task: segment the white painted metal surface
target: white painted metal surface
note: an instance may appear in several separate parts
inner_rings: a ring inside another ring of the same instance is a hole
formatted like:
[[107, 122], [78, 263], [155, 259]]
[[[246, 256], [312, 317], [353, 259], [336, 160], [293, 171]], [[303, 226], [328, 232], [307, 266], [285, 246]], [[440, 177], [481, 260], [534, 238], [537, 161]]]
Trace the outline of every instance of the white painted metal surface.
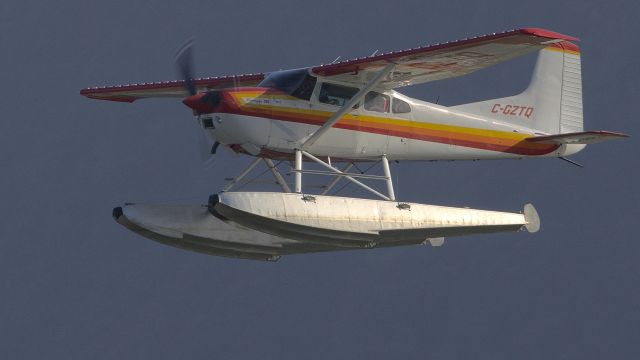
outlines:
[[[214, 115], [222, 120], [208, 134], [224, 144], [253, 144], [259, 148], [282, 153], [293, 153], [300, 143], [305, 143], [305, 150], [316, 156], [330, 156], [347, 159], [362, 159], [386, 155], [389, 160], [462, 160], [568, 156], [582, 150], [584, 146], [561, 146], [544, 150], [526, 148], [526, 141], [519, 144], [513, 140], [514, 133], [522, 142], [526, 137], [582, 131], [582, 103], [580, 57], [577, 51], [562, 51], [555, 47], [549, 47], [540, 51], [529, 87], [518, 95], [449, 107], [409, 98], [391, 90], [375, 89], [393, 99], [400, 99], [411, 106], [410, 113], [376, 112], [369, 111], [362, 106], [352, 110], [352, 101], [345, 107], [336, 107], [317, 101], [318, 89], [324, 81], [333, 83], [334, 79], [318, 77], [314, 96], [308, 101], [291, 98], [272, 98], [268, 95], [258, 95], [262, 109], [267, 107], [275, 113], [287, 113], [295, 109], [300, 112], [301, 119], [311, 116], [325, 117], [336, 124], [338, 115], [342, 116], [341, 121], [362, 122], [362, 128], [383, 122], [392, 130], [368, 131], [356, 131], [334, 127], [311, 125], [307, 120], [293, 121], [276, 117], [265, 118], [235, 113], [219, 113]], [[402, 137], [401, 130], [393, 130], [397, 124], [410, 128], [409, 132], [418, 132], [425, 128], [435, 131], [425, 138]], [[520, 150], [500, 146], [503, 142], [511, 143]], [[241, 97], [246, 104], [251, 104], [257, 100], [248, 97]], [[437, 136], [451, 137], [450, 141], [444, 141]], [[493, 145], [477, 145], [487, 141]], [[454, 140], [461, 133], [467, 134]]]
[[304, 238], [310, 231], [320, 234], [324, 233], [352, 240], [379, 240], [389, 234], [399, 238], [414, 239], [422, 233], [430, 235], [422, 238], [456, 235], [465, 235], [498, 231], [516, 231], [531, 225], [530, 231], [536, 231], [539, 226], [539, 220], [534, 210], [528, 211], [528, 218], [523, 214], [410, 203], [401, 206], [396, 202], [391, 201], [325, 196], [315, 196], [305, 199], [300, 194], [257, 192], [229, 192], [219, 194], [216, 204], [211, 204], [217, 212], [233, 221], [258, 230], [278, 235], [286, 234], [292, 238]]
[[165, 205], [143, 204], [134, 204], [122, 207], [122, 213], [128, 221], [140, 227], [158, 234], [177, 239], [182, 239], [185, 234], [214, 240], [247, 244], [278, 247], [285, 243], [292, 243], [293, 241], [252, 230], [233, 223], [227, 223], [211, 215], [208, 211], [206, 206], [198, 205]]
[[[540, 224], [534, 209], [525, 207], [525, 215], [415, 204], [403, 210], [394, 207], [394, 202], [371, 200], [316, 196], [311, 200], [303, 201], [301, 194], [259, 193], [228, 193], [220, 195], [224, 199], [243, 208], [253, 207], [255, 216], [269, 215], [272, 219], [279, 219], [286, 222], [288, 239], [275, 228], [268, 232], [261, 228], [252, 229], [241, 225], [246, 219], [220, 219], [212, 214], [212, 208], [199, 205], [170, 205], [132, 204], [114, 209], [114, 217], [118, 223], [143, 236], [167, 245], [211, 255], [258, 260], [276, 261], [281, 255], [363, 248], [429, 244], [440, 247], [444, 242], [444, 237], [434, 233], [433, 229], [451, 236], [504, 231], [516, 231], [525, 225], [531, 231], [536, 231]], [[271, 206], [257, 206], [256, 201], [270, 201]], [[329, 212], [327, 206], [338, 206]], [[295, 233], [297, 223], [302, 231]], [[363, 233], [353, 233], [354, 228]]]

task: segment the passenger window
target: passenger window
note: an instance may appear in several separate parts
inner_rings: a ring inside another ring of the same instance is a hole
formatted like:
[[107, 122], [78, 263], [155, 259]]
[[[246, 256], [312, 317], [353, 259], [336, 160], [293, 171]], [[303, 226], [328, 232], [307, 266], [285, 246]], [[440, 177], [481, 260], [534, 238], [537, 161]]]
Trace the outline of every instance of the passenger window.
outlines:
[[365, 101], [364, 106], [365, 110], [377, 112], [382, 112], [386, 113], [389, 109], [390, 100], [389, 96], [376, 92], [371, 92], [367, 93], [365, 97]]
[[322, 103], [339, 106], [342, 106], [354, 96], [360, 89], [350, 87], [326, 83], [323, 83], [321, 87], [319, 97], [319, 101]]
[[411, 108], [409, 104], [406, 102], [397, 98], [393, 98], [393, 100], [392, 109], [393, 113], [407, 113], [411, 112]]

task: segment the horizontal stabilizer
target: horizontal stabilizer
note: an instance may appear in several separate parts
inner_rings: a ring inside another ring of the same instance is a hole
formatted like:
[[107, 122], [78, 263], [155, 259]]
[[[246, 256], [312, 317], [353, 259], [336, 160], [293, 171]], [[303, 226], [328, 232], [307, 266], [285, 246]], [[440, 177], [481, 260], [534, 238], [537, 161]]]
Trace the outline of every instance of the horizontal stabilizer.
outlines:
[[551, 143], [562, 145], [563, 144], [592, 144], [604, 141], [629, 137], [629, 135], [614, 132], [604, 131], [589, 131], [585, 132], [566, 133], [562, 134], [539, 136], [527, 138], [525, 140], [530, 142]]

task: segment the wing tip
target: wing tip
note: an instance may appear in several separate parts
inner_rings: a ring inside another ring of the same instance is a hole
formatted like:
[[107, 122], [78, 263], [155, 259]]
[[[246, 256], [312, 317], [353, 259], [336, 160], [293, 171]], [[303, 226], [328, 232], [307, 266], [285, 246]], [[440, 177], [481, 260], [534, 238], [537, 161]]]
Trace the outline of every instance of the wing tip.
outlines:
[[130, 103], [134, 102], [138, 98], [129, 96], [121, 96], [113, 95], [108, 93], [104, 94], [99, 94], [101, 93], [95, 91], [95, 88], [85, 88], [80, 91], [80, 95], [84, 96], [90, 99], [99, 100], [104, 100], [118, 102], [125, 102]]
[[541, 28], [523, 28], [518, 31], [528, 34], [554, 39], [558, 39], [568, 41], [580, 41], [579, 38], [563, 34], [549, 30]]

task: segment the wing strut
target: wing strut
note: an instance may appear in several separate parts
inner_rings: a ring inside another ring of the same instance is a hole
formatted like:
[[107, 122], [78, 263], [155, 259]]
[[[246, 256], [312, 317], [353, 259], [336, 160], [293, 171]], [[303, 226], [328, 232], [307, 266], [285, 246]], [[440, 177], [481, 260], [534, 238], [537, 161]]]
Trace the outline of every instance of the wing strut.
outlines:
[[352, 107], [356, 104], [372, 89], [382, 81], [387, 75], [393, 71], [396, 65], [395, 63], [390, 63], [381, 70], [360, 90], [345, 104], [335, 113], [318, 129], [305, 140], [301, 146], [301, 150], [306, 150], [311, 146], [325, 133], [334, 125], [347, 113], [351, 111]]

